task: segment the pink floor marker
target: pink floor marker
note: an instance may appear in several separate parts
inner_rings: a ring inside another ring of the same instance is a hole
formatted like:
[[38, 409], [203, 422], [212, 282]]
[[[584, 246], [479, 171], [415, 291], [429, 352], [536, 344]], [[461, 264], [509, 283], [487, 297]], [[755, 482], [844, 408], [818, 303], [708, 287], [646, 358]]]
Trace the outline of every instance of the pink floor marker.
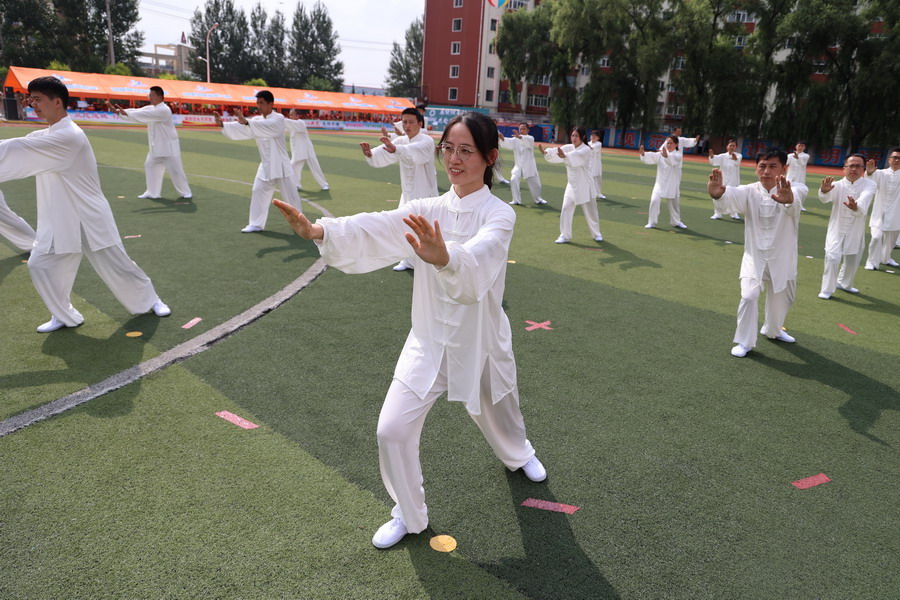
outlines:
[[791, 482], [791, 484], [800, 489], [805, 489], [819, 485], [831, 481], [825, 474], [820, 473], [820, 474]]
[[131, 239], [136, 238], [140, 238], [143, 236], [140, 234], [136, 235], [132, 235], [124, 236], [123, 240], [124, 239]]
[[195, 317], [195, 318], [186, 323], [181, 327], [185, 329], [189, 329], [191, 328], [202, 321], [202, 318], [198, 317]]
[[639, 211], [638, 214], [644, 215], [648, 215], [648, 212], [643, 212]]
[[855, 335], [859, 335], [854, 331], [845, 325], [838, 322], [837, 326], [849, 333]]
[[244, 429], [255, 429], [259, 426], [227, 411], [221, 411], [214, 414]]
[[539, 323], [529, 320], [524, 321], [531, 326], [524, 328], [528, 331], [538, 329], [552, 330], [554, 328], [549, 327], [551, 321], [547, 321]]
[[524, 500], [521, 506], [535, 508], [557, 512], [562, 512], [566, 514], [574, 514], [580, 507], [570, 505], [547, 501], [531, 498]]

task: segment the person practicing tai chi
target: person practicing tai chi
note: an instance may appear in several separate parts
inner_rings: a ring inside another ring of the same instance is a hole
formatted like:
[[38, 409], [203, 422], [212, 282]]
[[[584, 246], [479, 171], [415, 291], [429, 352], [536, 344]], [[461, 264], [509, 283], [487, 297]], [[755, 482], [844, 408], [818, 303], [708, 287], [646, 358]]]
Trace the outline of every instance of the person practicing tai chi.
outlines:
[[391, 519], [376, 531], [371, 542], [378, 548], [390, 548], [408, 534], [422, 533], [429, 523], [419, 452], [419, 442], [426, 415], [444, 393], [450, 401], [462, 402], [497, 457], [509, 470], [521, 469], [530, 481], [541, 482], [548, 476], [528, 439], [520, 407], [510, 325], [502, 306], [508, 253], [516, 217], [513, 209], [491, 193], [492, 165], [498, 158], [498, 131], [493, 121], [480, 113], [465, 113], [451, 119], [438, 145], [452, 189], [440, 197], [414, 200], [395, 210], [336, 218], [321, 218], [314, 225], [291, 206], [276, 202], [298, 236], [315, 241], [326, 263], [347, 273], [371, 272], [401, 258], [416, 262], [412, 302], [412, 327], [400, 356], [378, 420], [377, 437], [381, 475], [387, 491], [395, 503]]
[[567, 181], [560, 213], [560, 235], [554, 243], [561, 244], [570, 242], [573, 236], [572, 225], [576, 205], [581, 205], [591, 235], [595, 241], [602, 242], [598, 209], [596, 202], [596, 183], [591, 173], [592, 150], [586, 143], [587, 138], [585, 130], [579, 126], [570, 131], [570, 144], [545, 149], [539, 144], [539, 149], [549, 163], [565, 164], [567, 175]]
[[737, 212], [744, 215], [745, 242], [740, 274], [741, 298], [738, 309], [736, 330], [731, 355], [742, 358], [757, 345], [758, 299], [764, 284], [766, 288], [765, 321], [759, 332], [771, 339], [792, 343], [796, 340], [782, 328], [796, 293], [799, 203], [809, 192], [805, 184], [789, 182], [784, 175], [788, 156], [781, 148], [768, 148], [756, 156], [757, 183], [735, 187], [725, 187], [721, 170], [713, 169], [708, 181], [708, 192], [721, 213]]
[[27, 136], [0, 141], [0, 182], [35, 176], [37, 186], [37, 233], [27, 266], [35, 287], [51, 314], [51, 319], [37, 328], [38, 332], [45, 333], [82, 324], [85, 318], [71, 304], [70, 295], [82, 257], [86, 255], [93, 268], [123, 306], [134, 315], [152, 311], [161, 318], [172, 312], [159, 298], [150, 279], [126, 254], [109, 204], [101, 189], [95, 156], [86, 135], [67, 115], [69, 96], [66, 86], [56, 77], [47, 76], [34, 79], [28, 83], [29, 101], [36, 115], [50, 124], [48, 128], [31, 132]]
[[592, 156], [591, 173], [594, 178], [597, 192], [597, 198], [606, 200], [606, 196], [602, 192], [602, 149], [601, 132], [593, 129], [590, 134], [590, 140], [588, 143], [592, 150]]
[[656, 180], [652, 190], [648, 214], [648, 222], [644, 228], [651, 229], [656, 227], [660, 211], [660, 203], [663, 198], [667, 200], [671, 226], [685, 229], [686, 225], [681, 221], [679, 201], [680, 167], [683, 157], [682, 152], [678, 149], [678, 138], [674, 135], [667, 138], [665, 142], [658, 152], [646, 152], [643, 145], [639, 146], [640, 160], [646, 164], [655, 164], [657, 168]]
[[[399, 162], [401, 184], [401, 196], [398, 208], [403, 208], [406, 203], [419, 198], [430, 198], [438, 196], [435, 168], [435, 148], [433, 139], [423, 130], [424, 118], [416, 108], [406, 108], [401, 113], [402, 126], [405, 134], [392, 139], [384, 135], [379, 139], [383, 144], [373, 149], [367, 142], [359, 143], [370, 167], [382, 168]], [[396, 271], [402, 271], [413, 268], [412, 261], [402, 260], [392, 268]]]
[[501, 148], [512, 150], [514, 158], [514, 166], [511, 173], [510, 185], [513, 199], [510, 204], [521, 205], [521, 191], [520, 187], [522, 179], [526, 181], [534, 203], [538, 205], [547, 203], [541, 197], [541, 184], [534, 155], [534, 137], [530, 135], [527, 123], [521, 123], [513, 133], [513, 138], [505, 138], [501, 132], [499, 136], [499, 143]]
[[895, 147], [890, 151], [888, 161], [889, 165], [886, 169], [877, 170], [875, 160], [868, 160], [866, 170], [867, 178], [875, 182], [877, 188], [869, 223], [871, 234], [865, 269], [876, 271], [881, 264], [893, 267], [900, 267], [891, 255], [900, 234], [900, 147]]
[[2, 236], [21, 250], [26, 252], [32, 249], [36, 237], [36, 233], [26, 221], [9, 208], [2, 191], [0, 191], [0, 236]]
[[152, 86], [148, 94], [149, 104], [140, 108], [124, 109], [107, 101], [108, 107], [126, 121], [147, 124], [149, 143], [149, 151], [145, 161], [146, 190], [138, 198], [160, 198], [164, 174], [167, 170], [177, 193], [186, 200], [193, 197], [181, 160], [179, 138], [174, 124], [171, 109], [164, 103], [164, 90], [158, 86]]
[[301, 201], [285, 143], [285, 117], [274, 109], [274, 96], [269, 90], [261, 90], [256, 95], [256, 104], [260, 114], [246, 120], [240, 107], [234, 111], [237, 122], [223, 123], [219, 112], [213, 112], [217, 126], [222, 127], [224, 136], [233, 140], [255, 140], [258, 147], [261, 161], [253, 183], [248, 225], [241, 230], [242, 233], [253, 233], [262, 231], [265, 227], [276, 184], [285, 200], [302, 212]]
[[[709, 161], [712, 166], [721, 169], [723, 176], [723, 182], [726, 186], [737, 187], [740, 185], [740, 167], [743, 156], [736, 152], [737, 148], [736, 140], [732, 138], [727, 141], [726, 148], [726, 152], [716, 155], [712, 149], [709, 150]], [[718, 212], [714, 204], [714, 214], [709, 218], [716, 220], [723, 218], [722, 214]], [[733, 219], [741, 219], [737, 213], [733, 213], [729, 216]]]
[[[796, 142], [794, 151], [788, 155], [788, 158], [786, 178], [793, 183], [800, 183], [806, 186], [807, 166], [811, 156], [805, 152], [806, 148], [806, 142]], [[801, 212], [807, 212], [801, 201], [799, 205]]]
[[305, 123], [301, 118], [297, 109], [290, 109], [288, 118], [285, 122], [286, 129], [290, 137], [291, 155], [291, 164], [296, 180], [297, 187], [302, 188], [301, 179], [303, 168], [308, 164], [311, 174], [324, 192], [330, 189], [319, 163]]
[[[850, 293], [859, 293], [858, 289], [852, 286], [865, 246], [865, 218], [875, 193], [876, 183], [863, 177], [865, 170], [865, 158], [859, 154], [852, 154], [844, 161], [844, 178], [834, 183], [833, 177], [826, 177], [822, 182], [819, 189], [819, 199], [824, 203], [832, 203], [832, 210], [828, 224], [825, 243], [824, 271], [819, 299], [829, 299], [838, 287]], [[843, 256], [843, 263], [838, 273], [838, 267]]]

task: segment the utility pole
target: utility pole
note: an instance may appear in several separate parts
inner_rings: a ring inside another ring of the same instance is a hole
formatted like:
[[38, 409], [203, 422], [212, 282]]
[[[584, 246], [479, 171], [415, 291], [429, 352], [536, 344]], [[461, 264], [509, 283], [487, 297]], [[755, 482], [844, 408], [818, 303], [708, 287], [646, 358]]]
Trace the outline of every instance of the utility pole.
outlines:
[[112, 28], [111, 13], [110, 0], [106, 0], [106, 15], [108, 30], [108, 57], [109, 65], [112, 66], [116, 64]]

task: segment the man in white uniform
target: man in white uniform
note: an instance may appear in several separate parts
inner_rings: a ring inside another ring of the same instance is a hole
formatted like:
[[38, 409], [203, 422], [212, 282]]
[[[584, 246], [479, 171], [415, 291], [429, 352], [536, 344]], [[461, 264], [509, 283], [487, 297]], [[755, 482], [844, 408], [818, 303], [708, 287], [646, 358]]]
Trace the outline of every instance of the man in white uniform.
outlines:
[[671, 225], [685, 230], [686, 226], [680, 219], [680, 209], [678, 200], [680, 177], [680, 167], [682, 160], [682, 152], [677, 149], [677, 136], [669, 136], [659, 152], [646, 152], [643, 145], [639, 146], [640, 160], [646, 164], [654, 164], [658, 167], [655, 184], [652, 190], [650, 204], [648, 212], [648, 223], [644, 227], [650, 229], [656, 227], [660, 209], [660, 203], [663, 198], [667, 198]]
[[[700, 134], [690, 139], [682, 136], [682, 128], [678, 127], [673, 130], [673, 134], [678, 140], [676, 149], [682, 153], [682, 159], [688, 149], [696, 147], [701, 138]], [[680, 186], [683, 176], [683, 159], [677, 164], [677, 185], [676, 189], [677, 195], [674, 201], [674, 206], [680, 216]], [[673, 202], [670, 200], [669, 205], [672, 206]]]
[[2, 191], [0, 191], [0, 234], [20, 249], [27, 252], [32, 249], [36, 234], [29, 224], [22, 218], [10, 209], [6, 202]]
[[298, 188], [302, 188], [301, 181], [303, 167], [308, 165], [311, 173], [324, 192], [330, 189], [319, 163], [305, 123], [300, 117], [297, 109], [290, 109], [289, 117], [285, 122], [286, 128], [290, 136], [291, 154], [291, 162]]
[[37, 233], [28, 266], [35, 287], [51, 314], [51, 320], [38, 327], [38, 332], [45, 333], [82, 324], [85, 318], [71, 305], [70, 295], [81, 259], [84, 254], [103, 281], [128, 311], [135, 315], [152, 311], [158, 316], [167, 316], [172, 311], [159, 299], [149, 278], [125, 253], [109, 204], [101, 190], [94, 153], [85, 134], [68, 116], [66, 109], [69, 99], [65, 85], [55, 77], [39, 77], [28, 83], [31, 105], [38, 117], [47, 120], [49, 128], [32, 132], [25, 137], [0, 141], [0, 182], [34, 176], [37, 184]]
[[514, 166], [512, 170], [510, 183], [513, 200], [508, 203], [514, 205], [522, 205], [520, 186], [522, 178], [526, 181], [535, 204], [546, 204], [541, 195], [541, 184], [534, 155], [534, 137], [529, 135], [529, 124], [522, 122], [514, 132], [512, 138], [506, 138], [499, 132], [499, 144], [501, 148], [513, 150], [514, 160]]
[[769, 148], [757, 155], [756, 166], [757, 183], [736, 187], [725, 187], [721, 170], [713, 169], [708, 182], [708, 192], [722, 213], [739, 212], [745, 216], [745, 244], [740, 273], [741, 297], [737, 317], [737, 326], [731, 355], [742, 358], [755, 347], [757, 339], [758, 301], [762, 288], [766, 286], [765, 321], [759, 332], [772, 339], [790, 343], [796, 340], [782, 329], [789, 308], [794, 302], [796, 288], [799, 215], [799, 200], [807, 196], [808, 190], [804, 184], [789, 182], [785, 176], [787, 154], [779, 148]]
[[[876, 184], [872, 181], [863, 177], [865, 166], [865, 158], [859, 154], [852, 154], [845, 159], [844, 178], [835, 183], [832, 177], [826, 177], [822, 182], [819, 189], [819, 199], [825, 203], [832, 203], [832, 210], [827, 229], [825, 244], [825, 262], [821, 290], [818, 296], [822, 299], [829, 299], [837, 288], [852, 293], [859, 293], [858, 289], [853, 286], [854, 278], [860, 262], [865, 244], [865, 217], [875, 194]], [[838, 266], [843, 256], [843, 263], [838, 274]]]
[[217, 126], [223, 127], [223, 134], [231, 140], [243, 140], [254, 139], [258, 147], [261, 161], [253, 184], [248, 225], [240, 231], [244, 233], [252, 233], [262, 231], [266, 224], [270, 205], [277, 185], [285, 201], [302, 211], [301, 200], [297, 190], [297, 185], [285, 144], [285, 117], [274, 110], [274, 96], [269, 90], [261, 90], [256, 95], [256, 102], [259, 114], [247, 120], [239, 108], [234, 112], [238, 122], [223, 124], [220, 116], [217, 112], [213, 113]]
[[877, 188], [869, 224], [871, 232], [871, 238], [865, 268], [869, 270], [876, 270], [880, 264], [896, 267], [900, 266], [896, 261], [891, 258], [891, 253], [900, 235], [900, 146], [889, 151], [889, 168], [877, 170], [874, 160], [867, 161], [867, 177], [876, 182]]
[[[805, 152], [806, 148], [805, 142], [801, 142], [796, 143], [794, 152], [788, 155], [787, 171], [786, 176], [789, 181], [799, 183], [806, 185], [806, 175], [807, 165], [810, 159], [810, 155]], [[806, 211], [801, 202], [799, 205], [802, 213]]]
[[593, 156], [592, 160], [591, 169], [592, 174], [595, 180], [597, 191], [597, 198], [606, 200], [606, 196], [602, 192], [602, 149], [601, 132], [597, 130], [592, 130], [590, 134], [590, 140], [587, 144], [591, 147]]
[[[402, 124], [405, 135], [396, 137], [393, 141], [387, 136], [380, 137], [382, 144], [373, 150], [367, 142], [361, 142], [360, 146], [370, 166], [380, 168], [399, 163], [401, 182], [401, 196], [398, 208], [402, 208], [408, 202], [415, 199], [437, 197], [438, 193], [435, 169], [435, 145], [433, 139], [423, 130], [424, 118], [416, 108], [408, 108], [401, 112]], [[412, 262], [402, 259], [394, 268], [395, 272], [412, 268]]]
[[[716, 155], [712, 149], [709, 150], [709, 161], [712, 166], [718, 168], [722, 171], [724, 185], [737, 188], [740, 184], [740, 167], [742, 159], [742, 155], [736, 152], [737, 146], [736, 140], [729, 139], [726, 146], [726, 152], [721, 154]], [[722, 219], [723, 215], [716, 209], [714, 203], [714, 213], [710, 218], [714, 220]], [[732, 219], [739, 219], [740, 217], [736, 212], [730, 215]]]
[[181, 197], [188, 199], [193, 197], [181, 161], [179, 140], [174, 124], [171, 110], [164, 102], [164, 90], [158, 86], [151, 86], [148, 96], [150, 105], [134, 109], [123, 109], [107, 101], [107, 105], [125, 120], [140, 123], [146, 123], [148, 127], [149, 150], [145, 163], [146, 191], [139, 198], [160, 198], [164, 174], [167, 170], [174, 186]]

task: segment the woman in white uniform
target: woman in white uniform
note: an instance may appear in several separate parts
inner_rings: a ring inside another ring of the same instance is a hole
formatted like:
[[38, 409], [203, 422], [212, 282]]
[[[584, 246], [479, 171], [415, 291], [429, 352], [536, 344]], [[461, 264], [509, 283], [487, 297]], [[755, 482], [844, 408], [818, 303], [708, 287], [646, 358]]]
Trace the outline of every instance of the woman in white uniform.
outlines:
[[409, 533], [421, 533], [429, 524], [419, 454], [419, 440], [426, 415], [437, 399], [446, 392], [449, 400], [462, 402], [497, 456], [509, 470], [521, 469], [531, 481], [542, 481], [547, 475], [527, 438], [520, 408], [510, 326], [502, 306], [508, 250], [515, 220], [515, 211], [491, 193], [492, 166], [498, 157], [498, 133], [494, 121], [479, 113], [466, 113], [451, 120], [438, 145], [452, 189], [440, 197], [416, 199], [395, 210], [336, 218], [322, 218], [312, 225], [299, 211], [280, 201], [275, 202], [299, 236], [315, 240], [325, 261], [346, 273], [368, 272], [404, 259], [415, 263], [416, 275], [413, 282], [412, 327], [402, 351], [379, 418], [377, 433], [382, 480], [395, 503], [390, 520], [377, 530], [372, 541], [377, 548], [389, 548]]
[[581, 205], [591, 234], [595, 241], [602, 242], [596, 199], [597, 193], [596, 182], [591, 170], [593, 155], [591, 147], [586, 143], [587, 137], [585, 130], [579, 126], [570, 131], [570, 143], [560, 147], [544, 149], [542, 145], [538, 147], [549, 163], [565, 163], [567, 174], [567, 185], [565, 189], [560, 215], [560, 235], [554, 242], [559, 244], [568, 243], [572, 238], [572, 224], [576, 205]]

